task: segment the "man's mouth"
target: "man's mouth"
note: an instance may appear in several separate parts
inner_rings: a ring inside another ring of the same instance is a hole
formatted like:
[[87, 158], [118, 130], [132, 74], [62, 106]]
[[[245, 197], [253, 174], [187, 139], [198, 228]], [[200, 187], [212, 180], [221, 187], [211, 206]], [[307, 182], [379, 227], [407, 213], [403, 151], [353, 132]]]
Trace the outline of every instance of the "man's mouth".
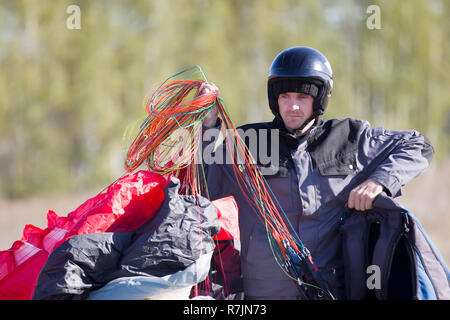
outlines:
[[288, 114], [288, 117], [293, 118], [303, 118], [303, 115], [295, 114]]

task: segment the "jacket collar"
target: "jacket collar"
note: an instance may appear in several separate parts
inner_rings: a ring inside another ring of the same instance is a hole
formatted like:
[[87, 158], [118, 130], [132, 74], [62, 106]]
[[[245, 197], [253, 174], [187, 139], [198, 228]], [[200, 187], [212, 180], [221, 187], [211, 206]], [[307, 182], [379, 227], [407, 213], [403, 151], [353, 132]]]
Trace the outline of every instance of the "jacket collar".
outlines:
[[317, 120], [314, 124], [308, 131], [308, 132], [303, 135], [299, 136], [291, 132], [286, 128], [284, 123], [279, 113], [275, 116], [275, 117], [272, 122], [273, 127], [280, 130], [280, 136], [286, 140], [291, 147], [297, 147], [301, 140], [311, 137], [314, 131], [315, 132], [316, 131], [318, 127], [322, 126], [324, 122], [325, 122], [321, 116], [319, 116]]

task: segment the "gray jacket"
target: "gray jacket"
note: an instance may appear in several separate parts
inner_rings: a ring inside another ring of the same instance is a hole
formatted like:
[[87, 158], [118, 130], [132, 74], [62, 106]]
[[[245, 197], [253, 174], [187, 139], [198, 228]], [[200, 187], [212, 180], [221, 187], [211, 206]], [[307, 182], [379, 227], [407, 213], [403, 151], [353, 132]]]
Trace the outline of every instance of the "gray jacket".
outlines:
[[[399, 131], [371, 127], [367, 121], [348, 119], [321, 120], [305, 136], [298, 138], [291, 135], [279, 119], [275, 118], [272, 122], [250, 124], [240, 127], [244, 134], [250, 131], [255, 131], [258, 137], [257, 148], [250, 143], [249, 147], [262, 170], [270, 166], [273, 170], [265, 170], [265, 178], [295, 231], [309, 250], [323, 277], [328, 283], [335, 296], [345, 298], [343, 261], [339, 229], [339, 225], [350, 191], [365, 180], [370, 178], [382, 184], [387, 194], [393, 197], [401, 195], [401, 187], [426, 169], [433, 155], [433, 149], [428, 139], [415, 130]], [[244, 291], [247, 299], [297, 299], [299, 295], [295, 283], [284, 274], [274, 259], [264, 227], [238, 187], [232, 166], [228, 164], [213, 163], [206, 166], [206, 175], [209, 195], [211, 200], [233, 195], [239, 207], [239, 223], [241, 235], [241, 263]], [[278, 151], [275, 163], [263, 163], [262, 150]], [[272, 148], [275, 142], [277, 148]]]

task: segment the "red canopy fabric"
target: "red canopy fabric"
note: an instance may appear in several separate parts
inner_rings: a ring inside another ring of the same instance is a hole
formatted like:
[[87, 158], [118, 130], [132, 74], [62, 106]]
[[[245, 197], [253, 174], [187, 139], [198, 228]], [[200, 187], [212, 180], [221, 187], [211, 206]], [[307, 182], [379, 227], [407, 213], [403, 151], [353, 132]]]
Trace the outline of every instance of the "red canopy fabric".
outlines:
[[[90, 233], [131, 231], [138, 228], [151, 217], [157, 211], [164, 199], [164, 189], [167, 183], [166, 179], [158, 174], [143, 170], [124, 176], [108, 187], [106, 191], [86, 201], [65, 217], [58, 216], [54, 211], [49, 210], [47, 214], [47, 227], [42, 229], [32, 225], [25, 225], [21, 240], [15, 241], [9, 250], [0, 251], [0, 300], [28, 300], [32, 298], [40, 272], [44, 266], [50, 254], [60, 245], [72, 236]], [[212, 201], [217, 209], [221, 232], [215, 236], [215, 240], [239, 239], [238, 212], [237, 204], [232, 196]]]
[[106, 191], [86, 201], [75, 210], [62, 218], [50, 209], [47, 214], [47, 228], [43, 229], [28, 224], [24, 227], [22, 239], [14, 242], [10, 249], [0, 252], [0, 299], [23, 300], [31, 299], [38, 279], [39, 273], [44, 266], [50, 253], [57, 247], [72, 236], [89, 233], [130, 231], [139, 227], [155, 213], [164, 199], [164, 188], [167, 183], [164, 177], [158, 174], [147, 171], [138, 171], [138, 172], [124, 176], [108, 187]]

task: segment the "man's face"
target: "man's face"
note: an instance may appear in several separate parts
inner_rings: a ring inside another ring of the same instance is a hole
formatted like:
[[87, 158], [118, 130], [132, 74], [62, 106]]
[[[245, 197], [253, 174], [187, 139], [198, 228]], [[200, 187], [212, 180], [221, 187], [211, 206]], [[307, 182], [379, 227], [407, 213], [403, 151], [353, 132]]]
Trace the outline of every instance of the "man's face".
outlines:
[[299, 128], [313, 113], [313, 97], [309, 95], [303, 93], [291, 92], [287, 92], [279, 95], [278, 99], [279, 111], [285, 125], [288, 130], [293, 131]]

